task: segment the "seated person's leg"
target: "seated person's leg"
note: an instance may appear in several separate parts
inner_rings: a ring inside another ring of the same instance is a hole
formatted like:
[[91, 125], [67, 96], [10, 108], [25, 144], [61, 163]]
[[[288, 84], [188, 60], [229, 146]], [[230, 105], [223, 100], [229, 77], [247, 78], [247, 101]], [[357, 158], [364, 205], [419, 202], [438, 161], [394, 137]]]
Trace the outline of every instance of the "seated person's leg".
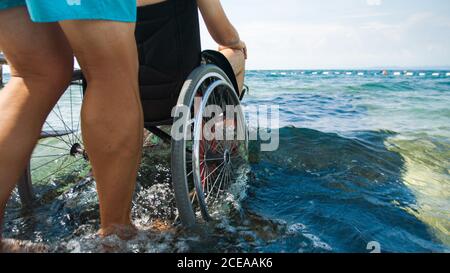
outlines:
[[244, 54], [242, 50], [236, 50], [228, 48], [224, 49], [223, 48], [220, 52], [227, 58], [231, 65], [235, 74], [239, 89], [239, 90], [240, 95], [242, 91], [244, 86], [245, 70], [245, 58]]
[[133, 231], [130, 217], [132, 197], [134, 192], [137, 173], [140, 161], [143, 138], [143, 117], [138, 88], [138, 60], [134, 34], [135, 24], [110, 21], [62, 21], [61, 25], [87, 78], [88, 86], [82, 109], [82, 130], [87, 152], [93, 167], [93, 171], [96, 181], [100, 204], [101, 227], [100, 234], [105, 236], [115, 233], [124, 238], [133, 234], [124, 234], [123, 232]]

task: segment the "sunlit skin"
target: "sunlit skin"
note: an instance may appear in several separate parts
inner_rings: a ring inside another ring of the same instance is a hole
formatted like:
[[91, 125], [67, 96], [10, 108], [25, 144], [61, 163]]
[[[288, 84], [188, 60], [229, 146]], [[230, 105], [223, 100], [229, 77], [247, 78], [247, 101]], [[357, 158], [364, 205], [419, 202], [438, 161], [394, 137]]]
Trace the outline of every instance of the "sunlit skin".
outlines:
[[[245, 61], [247, 58], [247, 50], [246, 45], [240, 38], [239, 34], [228, 18], [221, 4], [220, 0], [197, 0], [200, 11], [211, 36], [219, 46], [218, 49], [228, 59], [232, 66], [235, 73], [240, 91], [242, 90], [244, 82], [245, 70]], [[137, 0], [138, 7], [163, 2], [166, 0]]]
[[[39, 136], [46, 117], [70, 83], [73, 66], [73, 54], [77, 57], [89, 83], [82, 109], [82, 121], [83, 137], [96, 180], [100, 204], [101, 227], [99, 234], [103, 236], [114, 234], [126, 238], [132, 235], [134, 229], [131, 223], [131, 202], [141, 155], [143, 132], [143, 117], [138, 90], [138, 70], [137, 51], [134, 36], [135, 23], [124, 23], [108, 21], [65, 21], [61, 23], [40, 24], [31, 22], [26, 8], [21, 7], [0, 11], [0, 48], [4, 53], [11, 67], [11, 79], [0, 93], [0, 223], [3, 218], [6, 204], [14, 187], [26, 165]], [[0, 239], [0, 252], [21, 249], [9, 240], [3, 243]]]
[[240, 91], [242, 90], [244, 82], [245, 70], [245, 61], [247, 58], [247, 48], [245, 43], [240, 38], [239, 34], [228, 18], [221, 4], [220, 0], [197, 0], [198, 5], [208, 30], [212, 37], [219, 45], [218, 50], [227, 57], [234, 70]]

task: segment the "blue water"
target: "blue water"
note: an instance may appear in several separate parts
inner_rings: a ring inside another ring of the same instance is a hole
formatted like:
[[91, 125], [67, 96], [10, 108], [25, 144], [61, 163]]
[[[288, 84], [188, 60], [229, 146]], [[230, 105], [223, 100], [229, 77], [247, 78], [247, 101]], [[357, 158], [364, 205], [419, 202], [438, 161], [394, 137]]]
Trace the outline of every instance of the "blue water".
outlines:
[[257, 105], [278, 105], [280, 109], [280, 124], [272, 129], [280, 129], [280, 148], [272, 152], [262, 152], [252, 149], [247, 196], [240, 204], [239, 212], [231, 215], [227, 221], [215, 223], [202, 235], [185, 234], [178, 228], [155, 232], [155, 219], [170, 219], [174, 212], [173, 194], [170, 187], [170, 148], [162, 145], [146, 149], [141, 169], [133, 209], [133, 218], [138, 227], [148, 229], [131, 242], [109, 241], [97, 241], [95, 231], [98, 227], [98, 208], [94, 183], [89, 179], [76, 185], [52, 183], [35, 187], [41, 201], [33, 213], [22, 211], [15, 195], [8, 206], [5, 224], [5, 236], [50, 244], [53, 251], [66, 251], [84, 252], [101, 251], [96, 243], [116, 246], [120, 251], [139, 252], [183, 252], [187, 251], [238, 252], [368, 252], [368, 243], [376, 242], [383, 252], [450, 252], [450, 78], [441, 70], [438, 77], [427, 71], [422, 77], [417, 70], [413, 76], [394, 76], [392, 70], [387, 77], [376, 71], [352, 71], [352, 76], [343, 71], [279, 71], [247, 71], [247, 83], [251, 90], [243, 103], [248, 106]]
[[265, 251], [296, 251], [304, 240], [304, 233], [311, 234], [327, 245], [326, 249], [338, 252], [363, 252], [370, 241], [378, 241], [383, 251], [392, 252], [427, 252], [447, 250], [450, 244], [450, 77], [434, 76], [430, 73], [425, 76], [391, 76], [383, 76], [373, 71], [364, 71], [364, 75], [346, 75], [342, 70], [338, 76], [333, 71], [328, 74], [297, 71], [252, 71], [246, 75], [253, 91], [246, 101], [246, 105], [263, 104], [276, 104], [280, 106], [280, 147], [278, 151], [260, 154], [259, 164], [252, 165], [257, 179], [251, 186], [245, 206], [255, 213], [271, 219], [276, 219], [301, 227], [297, 235], [282, 243], [273, 243], [261, 248]]

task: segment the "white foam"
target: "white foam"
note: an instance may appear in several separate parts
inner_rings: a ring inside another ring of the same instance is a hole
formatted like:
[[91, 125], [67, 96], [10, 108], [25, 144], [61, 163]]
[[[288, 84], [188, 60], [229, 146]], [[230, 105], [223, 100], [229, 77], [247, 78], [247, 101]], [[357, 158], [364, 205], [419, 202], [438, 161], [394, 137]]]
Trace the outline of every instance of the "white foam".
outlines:
[[312, 75], [317, 75], [319, 73], [317, 72], [312, 72]]
[[341, 73], [337, 71], [335, 73], [336, 75], [340, 75]]
[[318, 236], [308, 233], [301, 234], [310, 240], [311, 240], [313, 247], [318, 248], [320, 248], [327, 251], [332, 251], [333, 249], [331, 246], [321, 240]]
[[419, 72], [419, 76], [424, 77], [422, 76], [426, 76], [426, 73], [421, 72], [420, 74]]
[[394, 72], [394, 76], [401, 76], [401, 72]]
[[409, 76], [414, 76], [414, 73], [412, 72], [408, 72], [404, 75]]
[[358, 75], [359, 76], [364, 76], [364, 73], [363, 72], [359, 72]]
[[448, 77], [450, 77], [450, 72], [447, 72], [446, 75]]
[[288, 74], [285, 72], [281, 72], [280, 75], [284, 75], [283, 76]]
[[323, 75], [329, 75], [330, 73], [326, 71], [327, 72], [323, 72]]
[[287, 234], [291, 235], [295, 235], [304, 231], [305, 229], [306, 231], [306, 226], [304, 224], [300, 223], [296, 223], [291, 225], [287, 228]]
[[439, 75], [441, 74], [436, 72], [431, 74], [433, 75], [431, 76], [437, 77], [441, 76]]
[[346, 75], [352, 75], [354, 73], [350, 72], [346, 72]]

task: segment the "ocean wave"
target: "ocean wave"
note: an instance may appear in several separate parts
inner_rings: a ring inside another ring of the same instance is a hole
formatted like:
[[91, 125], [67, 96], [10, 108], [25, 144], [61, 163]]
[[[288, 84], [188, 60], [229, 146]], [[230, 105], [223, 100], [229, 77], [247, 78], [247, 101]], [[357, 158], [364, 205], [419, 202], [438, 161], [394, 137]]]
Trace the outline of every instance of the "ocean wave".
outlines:
[[[325, 133], [313, 130], [292, 127], [280, 129], [280, 149], [274, 153], [260, 153], [259, 162], [255, 167], [256, 177], [265, 186], [251, 187], [250, 194], [253, 199], [246, 202], [251, 209], [267, 218], [292, 219], [305, 225], [314, 234], [321, 234], [321, 238], [333, 250], [361, 252], [366, 243], [375, 239], [389, 252], [405, 251], [409, 252], [438, 251], [445, 249], [443, 245], [434, 243], [436, 236], [442, 239], [446, 230], [441, 230], [440, 236], [429, 232], [430, 221], [423, 221], [423, 215], [430, 215], [423, 205], [422, 196], [416, 195], [415, 188], [410, 186], [405, 179], [409, 179], [404, 172], [410, 167], [405, 161], [405, 155], [389, 145], [396, 145], [414, 151], [404, 145], [390, 140], [396, 138], [397, 133], [384, 130], [355, 132], [350, 136], [345, 137], [334, 133]], [[444, 215], [447, 208], [442, 207], [439, 215], [434, 209], [434, 220], [443, 223], [447, 221]], [[341, 240], [336, 238], [353, 237], [353, 241]], [[412, 141], [410, 145], [422, 146], [422, 144]], [[421, 165], [427, 165], [427, 162], [420, 162]], [[440, 200], [446, 205], [445, 198]], [[412, 241], [406, 238], [415, 237]], [[264, 203], [271, 203], [266, 207]], [[396, 224], [392, 225], [393, 218]]]

